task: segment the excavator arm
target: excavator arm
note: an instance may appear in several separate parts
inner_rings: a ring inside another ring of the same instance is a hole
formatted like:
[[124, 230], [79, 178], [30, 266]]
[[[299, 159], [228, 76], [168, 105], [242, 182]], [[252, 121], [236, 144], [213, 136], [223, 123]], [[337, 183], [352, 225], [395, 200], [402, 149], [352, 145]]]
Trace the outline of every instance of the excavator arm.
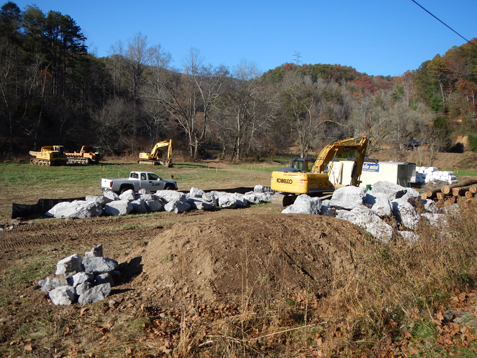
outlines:
[[[358, 186], [360, 183], [359, 178], [361, 174], [363, 165], [365, 158], [368, 142], [367, 137], [357, 137], [334, 142], [324, 147], [319, 154], [311, 170], [312, 173], [324, 173], [326, 165], [333, 161], [338, 155], [354, 151], [356, 152], [355, 164], [353, 168], [351, 181], [351, 185]], [[328, 175], [331, 171], [329, 167]]]
[[158, 158], [158, 153], [161, 148], [163, 148], [168, 147], [168, 151], [167, 160], [170, 160], [172, 153], [172, 140], [168, 140], [170, 141], [164, 141], [158, 142], [156, 143], [151, 151], [151, 156], [155, 158]]

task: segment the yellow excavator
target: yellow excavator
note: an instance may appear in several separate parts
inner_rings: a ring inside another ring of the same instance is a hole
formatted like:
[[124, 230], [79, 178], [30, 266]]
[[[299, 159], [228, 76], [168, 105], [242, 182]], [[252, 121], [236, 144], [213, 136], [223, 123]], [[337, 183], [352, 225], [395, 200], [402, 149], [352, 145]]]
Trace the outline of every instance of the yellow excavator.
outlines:
[[67, 164], [67, 158], [65, 154], [64, 146], [60, 145], [53, 145], [51, 146], [43, 146], [40, 151], [30, 151], [29, 154], [34, 157], [30, 159], [31, 164], [41, 166], [59, 166]]
[[303, 194], [307, 194], [311, 196], [322, 196], [334, 191], [335, 187], [329, 180], [333, 164], [337, 156], [354, 151], [356, 154], [355, 161], [352, 172], [351, 185], [359, 186], [362, 181], [359, 180], [365, 158], [368, 142], [367, 137], [356, 137], [337, 141], [324, 147], [312, 165], [310, 158], [296, 159], [292, 160], [292, 168], [285, 168], [272, 172], [271, 181], [271, 189], [277, 192], [272, 199], [273, 203], [283, 206], [287, 206], [292, 204], [298, 195]]
[[162, 165], [169, 168], [173, 166], [172, 159], [172, 139], [168, 140], [170, 141], [165, 141], [157, 142], [152, 149], [150, 153], [148, 152], [140, 152], [139, 157], [138, 164]]

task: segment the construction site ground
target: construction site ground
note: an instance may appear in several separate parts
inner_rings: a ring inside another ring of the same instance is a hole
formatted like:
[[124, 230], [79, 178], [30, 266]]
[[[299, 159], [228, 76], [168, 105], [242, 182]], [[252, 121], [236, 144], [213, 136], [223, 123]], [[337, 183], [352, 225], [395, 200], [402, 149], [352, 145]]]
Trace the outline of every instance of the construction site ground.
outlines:
[[[334, 218], [306, 215], [284, 215], [272, 204], [259, 204], [244, 209], [188, 212], [177, 214], [165, 212], [121, 217], [102, 217], [80, 220], [65, 219], [12, 220], [4, 216], [0, 218], [0, 225], [5, 228], [0, 235], [0, 357], [117, 357], [194, 356], [285, 356], [296, 357], [327, 356], [325, 335], [319, 323], [327, 325], [320, 312], [311, 310], [321, 306], [320, 299], [332, 291], [336, 273], [349, 272], [350, 250], [342, 240], [372, 240], [362, 230], [350, 223]], [[37, 280], [53, 274], [58, 260], [76, 253], [82, 255], [98, 244], [103, 244], [104, 255], [119, 262], [123, 279], [106, 300], [90, 305], [54, 306], [36, 284]], [[475, 329], [466, 325], [443, 326], [444, 318], [440, 322], [439, 340], [451, 356], [463, 341], [466, 349], [475, 351]], [[383, 342], [377, 356], [408, 356], [419, 352], [413, 335]], [[458, 290], [449, 293], [449, 308], [477, 312], [475, 291], [471, 287], [466, 293]], [[252, 325], [248, 309], [254, 305], [278, 307], [277, 321], [267, 320], [268, 327]], [[19, 188], [18, 194], [8, 193], [8, 201], [22, 203], [26, 199]], [[300, 339], [282, 332], [297, 328], [307, 331]], [[289, 301], [302, 308], [287, 315]], [[268, 335], [276, 340], [265, 344], [256, 337]], [[442, 157], [441, 167], [449, 168], [447, 157]], [[234, 332], [241, 328], [242, 345]], [[315, 292], [313, 297], [299, 296], [305, 292]], [[64, 193], [64, 197], [75, 197], [80, 193]], [[309, 316], [294, 317], [297, 312], [306, 312]], [[464, 341], [455, 337], [467, 336]], [[459, 162], [453, 157], [453, 165]]]

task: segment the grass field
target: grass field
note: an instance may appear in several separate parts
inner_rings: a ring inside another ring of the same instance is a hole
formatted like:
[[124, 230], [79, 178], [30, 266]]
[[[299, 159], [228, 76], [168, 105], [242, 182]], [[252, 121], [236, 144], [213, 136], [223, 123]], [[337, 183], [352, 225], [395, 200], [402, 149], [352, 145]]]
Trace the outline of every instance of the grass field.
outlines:
[[157, 166], [140, 165], [136, 163], [105, 162], [99, 165], [80, 166], [46, 167], [35, 166], [28, 163], [0, 163], [0, 191], [2, 195], [0, 206], [0, 218], [10, 217], [11, 203], [34, 204], [41, 198], [46, 198], [50, 199], [83, 197], [87, 195], [101, 195], [100, 182], [101, 178], [121, 178], [128, 177], [130, 170], [151, 171], [166, 179], [173, 177], [181, 191], [189, 191], [192, 186], [202, 189], [223, 189], [241, 187], [252, 187], [258, 184], [263, 185], [270, 185], [270, 172], [282, 166], [266, 164], [248, 164], [235, 165], [219, 163], [176, 163], [173, 168], [168, 168]]

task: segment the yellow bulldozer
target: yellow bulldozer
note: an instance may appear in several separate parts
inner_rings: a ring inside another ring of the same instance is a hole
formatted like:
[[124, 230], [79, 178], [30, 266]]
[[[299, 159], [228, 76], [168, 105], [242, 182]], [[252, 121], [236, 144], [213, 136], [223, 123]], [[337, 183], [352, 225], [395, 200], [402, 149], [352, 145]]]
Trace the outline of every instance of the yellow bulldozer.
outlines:
[[66, 165], [68, 159], [65, 153], [64, 147], [61, 145], [53, 145], [51, 146], [43, 146], [40, 151], [30, 151], [29, 154], [34, 157], [30, 159], [31, 164], [41, 166], [57, 166]]
[[65, 154], [67, 158], [67, 164], [82, 164], [80, 165], [98, 164], [100, 160], [102, 158], [102, 148], [98, 147], [87, 146], [83, 145], [80, 150], [80, 152], [66, 152]]
[[151, 152], [140, 152], [139, 157], [138, 163], [141, 164], [158, 165], [162, 165], [169, 168], [173, 167], [172, 158], [172, 138], [168, 141], [164, 141], [158, 142], [152, 148]]
[[337, 141], [328, 145], [323, 148], [314, 162], [309, 158], [298, 158], [291, 161], [291, 168], [283, 168], [278, 171], [272, 172], [271, 179], [271, 189], [277, 192], [272, 197], [273, 203], [278, 205], [285, 206], [291, 205], [299, 194], [307, 194], [311, 196], [323, 196], [334, 191], [335, 187], [329, 179], [333, 164], [337, 156], [347, 153], [356, 152], [355, 161], [352, 172], [351, 185], [358, 186], [361, 184], [360, 177], [366, 153], [368, 142], [367, 137], [358, 137]]

